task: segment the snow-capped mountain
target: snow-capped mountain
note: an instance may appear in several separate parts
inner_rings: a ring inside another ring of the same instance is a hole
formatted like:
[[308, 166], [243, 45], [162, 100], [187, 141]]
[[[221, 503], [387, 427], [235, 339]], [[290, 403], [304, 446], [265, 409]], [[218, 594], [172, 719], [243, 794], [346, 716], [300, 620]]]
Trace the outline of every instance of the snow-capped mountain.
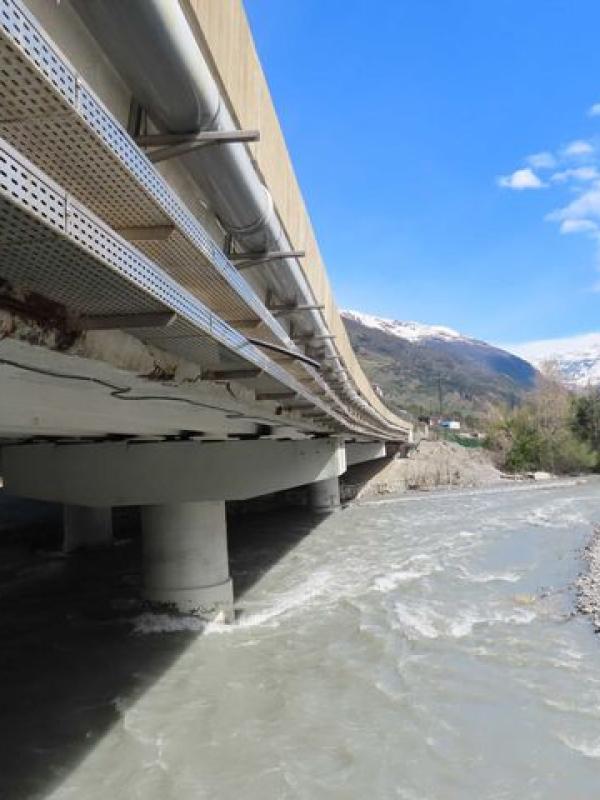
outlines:
[[505, 349], [539, 367], [549, 362], [556, 364], [564, 383], [574, 388], [600, 385], [600, 333], [591, 333], [562, 339], [541, 340], [515, 345], [506, 345]]
[[436, 338], [446, 340], [469, 340], [458, 332], [448, 327], [437, 325], [429, 325], [412, 321], [401, 321], [388, 319], [352, 310], [344, 310], [340, 313], [344, 318], [358, 323], [366, 327], [376, 329], [397, 337], [413, 342], [429, 338]]
[[367, 374], [383, 391], [385, 400], [401, 408], [408, 408], [418, 413], [440, 412], [440, 406], [444, 413], [481, 413], [491, 404], [516, 402], [535, 385], [537, 373], [532, 365], [518, 356], [482, 341], [471, 338], [445, 326], [387, 319], [357, 311], [341, 311], [351, 340]]

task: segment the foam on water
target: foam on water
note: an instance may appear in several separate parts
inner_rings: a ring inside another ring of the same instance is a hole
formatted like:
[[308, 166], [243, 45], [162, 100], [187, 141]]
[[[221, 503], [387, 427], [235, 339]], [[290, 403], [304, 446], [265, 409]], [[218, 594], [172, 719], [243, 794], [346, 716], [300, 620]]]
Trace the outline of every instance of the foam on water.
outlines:
[[165, 613], [149, 612], [145, 612], [133, 620], [133, 629], [135, 634], [156, 634], [190, 632], [201, 632], [206, 629], [207, 623], [201, 619], [192, 615], [178, 615]]
[[429, 639], [444, 637], [462, 638], [471, 634], [476, 626], [501, 624], [516, 625], [526, 625], [534, 621], [537, 617], [536, 612], [530, 609], [516, 608], [505, 610], [494, 608], [484, 611], [474, 608], [457, 611], [453, 617], [447, 617], [431, 607], [409, 607], [402, 603], [395, 603], [394, 608], [396, 620], [392, 622], [392, 626], [400, 629], [410, 639], [424, 638]]
[[226, 633], [232, 634], [241, 629], [268, 625], [275, 626], [279, 624], [279, 618], [296, 610], [305, 610], [310, 603], [327, 592], [332, 576], [330, 570], [321, 570], [312, 574], [307, 580], [287, 591], [270, 597], [268, 606], [251, 613], [242, 613], [232, 625], [218, 621], [209, 622], [193, 615], [180, 615], [147, 612], [134, 619], [134, 632], [140, 634], [175, 633], [179, 632]]
[[388, 592], [398, 587], [400, 584], [419, 579], [431, 573], [426, 571], [408, 570], [398, 570], [379, 577], [376, 577], [373, 582], [373, 588], [377, 591], [384, 592]]
[[377, 591], [385, 593], [392, 591], [402, 584], [409, 582], [418, 580], [436, 573], [442, 572], [444, 568], [436, 558], [424, 553], [419, 553], [394, 566], [395, 568], [391, 571], [382, 575], [378, 575], [373, 579], [372, 588]]
[[583, 755], [588, 758], [595, 759], [600, 759], [600, 739], [590, 740], [577, 740], [571, 737], [559, 734], [558, 736], [559, 740], [569, 748]]
[[517, 572], [496, 573], [488, 573], [474, 574], [463, 568], [460, 569], [461, 577], [465, 580], [475, 583], [507, 582], [512, 583], [518, 582], [521, 576]]
[[329, 592], [333, 575], [330, 570], [319, 570], [311, 575], [309, 579], [288, 591], [275, 596], [269, 606], [261, 611], [242, 615], [235, 626], [220, 626], [229, 629], [233, 627], [244, 628], [267, 625], [277, 625], [281, 617], [298, 610], [305, 610], [313, 601]]
[[395, 614], [401, 628], [408, 638], [423, 638], [434, 639], [440, 635], [436, 623], [440, 619], [433, 611], [423, 608], [410, 608], [400, 603], [395, 603]]

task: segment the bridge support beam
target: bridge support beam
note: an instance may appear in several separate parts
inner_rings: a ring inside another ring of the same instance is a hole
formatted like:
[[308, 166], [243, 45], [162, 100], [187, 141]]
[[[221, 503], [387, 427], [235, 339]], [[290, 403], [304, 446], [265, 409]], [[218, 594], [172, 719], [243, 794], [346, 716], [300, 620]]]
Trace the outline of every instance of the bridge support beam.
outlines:
[[312, 511], [321, 514], [327, 514], [339, 511], [341, 507], [339, 481], [337, 477], [333, 477], [324, 480], [313, 482], [309, 487], [309, 505]]
[[99, 507], [114, 506], [171, 504], [191, 502], [241, 500], [339, 476], [346, 470], [346, 455], [343, 443], [335, 437], [310, 440], [285, 441], [263, 440], [212, 442], [185, 441], [169, 442], [116, 442], [69, 444], [27, 444], [2, 447], [2, 465], [5, 491], [14, 495], [70, 504]]
[[193, 502], [147, 506], [142, 509], [143, 555], [143, 596], [151, 605], [185, 613], [192, 613], [207, 619], [221, 618], [225, 622], [233, 621], [233, 590], [228, 563], [225, 506], [223, 501]]
[[82, 549], [94, 549], [111, 546], [113, 540], [112, 527], [112, 513], [110, 507], [98, 507], [94, 508], [80, 505], [63, 505], [63, 552], [69, 553]]

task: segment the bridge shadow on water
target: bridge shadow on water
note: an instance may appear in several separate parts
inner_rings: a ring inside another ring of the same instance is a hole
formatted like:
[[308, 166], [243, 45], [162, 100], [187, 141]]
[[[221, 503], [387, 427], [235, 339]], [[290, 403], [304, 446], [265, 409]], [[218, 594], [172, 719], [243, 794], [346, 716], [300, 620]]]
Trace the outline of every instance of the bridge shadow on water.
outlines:
[[[135, 622], [144, 610], [139, 601], [141, 547], [137, 512], [128, 511], [115, 513], [116, 545], [108, 550], [63, 556], [59, 551], [61, 535], [60, 513], [55, 506], [15, 502], [0, 492], [0, 799], [5, 800], [40, 800], [52, 794], [120, 719], [124, 708], [129, 707], [162, 676], [202, 632], [194, 631], [144, 635], [135, 632]], [[323, 520], [301, 507], [276, 508], [272, 498], [229, 508], [228, 519], [230, 562], [238, 607], [243, 609], [243, 596], [275, 564], [298, 545]], [[347, 479], [348, 497], [388, 462], [384, 461], [349, 469]], [[294, 503], [300, 496], [291, 492], [284, 501]]]
[[[44, 508], [43, 526], [26, 519], [25, 531], [8, 530], [2, 523], [7, 504], [0, 496], [0, 613], [0, 797], [4, 800], [37, 800], [51, 795], [121, 717], [122, 712], [153, 685], [201, 633], [191, 631], [144, 636], [135, 632], [135, 621], [144, 610], [139, 604], [140, 556], [139, 522], [134, 514], [115, 520], [117, 543], [110, 550], [64, 556], [58, 551], [60, 540], [60, 517]], [[300, 508], [235, 514], [229, 519], [229, 548], [237, 602], [261, 576], [311, 532], [321, 519]]]

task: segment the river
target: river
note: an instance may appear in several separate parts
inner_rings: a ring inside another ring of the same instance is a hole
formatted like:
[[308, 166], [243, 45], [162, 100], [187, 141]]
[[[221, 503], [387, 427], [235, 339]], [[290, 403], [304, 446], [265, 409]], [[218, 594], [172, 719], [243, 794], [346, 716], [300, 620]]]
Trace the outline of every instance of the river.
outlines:
[[[182, 645], [143, 692], [131, 690], [107, 699], [115, 718], [76, 763], [61, 772], [59, 748], [49, 745], [44, 758], [55, 765], [54, 784], [33, 794], [57, 800], [238, 800], [359, 800], [486, 800], [490, 799], [596, 800], [600, 792], [600, 642], [589, 619], [576, 614], [573, 581], [584, 567], [581, 550], [600, 515], [600, 481], [594, 479], [554, 486], [444, 492], [388, 498], [352, 507], [319, 523], [300, 515], [276, 515], [253, 522], [233, 547], [233, 567], [240, 586], [246, 585], [235, 625], [208, 625], [143, 614], [93, 622], [106, 630], [117, 629], [138, 655], [135, 667], [175, 641]], [[285, 543], [279, 560], [265, 570], [265, 561], [278, 525]]]

